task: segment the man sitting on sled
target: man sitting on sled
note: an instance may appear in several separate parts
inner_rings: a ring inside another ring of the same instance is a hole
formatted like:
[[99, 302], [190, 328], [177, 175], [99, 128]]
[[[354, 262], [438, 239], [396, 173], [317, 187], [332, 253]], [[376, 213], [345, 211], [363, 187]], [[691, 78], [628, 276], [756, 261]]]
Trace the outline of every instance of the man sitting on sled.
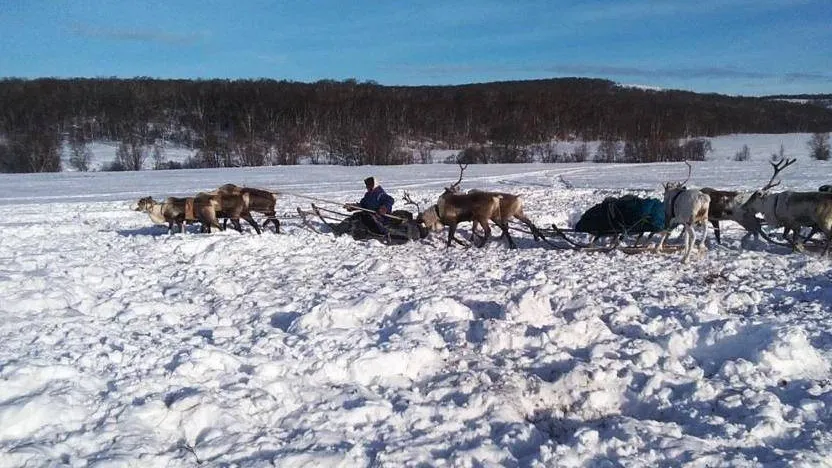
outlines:
[[366, 193], [358, 204], [344, 204], [344, 210], [358, 212], [332, 228], [336, 235], [350, 233], [356, 238], [366, 238], [368, 233], [383, 236], [387, 234], [390, 220], [386, 215], [391, 213], [394, 200], [377, 182], [375, 177], [369, 177], [364, 180]]

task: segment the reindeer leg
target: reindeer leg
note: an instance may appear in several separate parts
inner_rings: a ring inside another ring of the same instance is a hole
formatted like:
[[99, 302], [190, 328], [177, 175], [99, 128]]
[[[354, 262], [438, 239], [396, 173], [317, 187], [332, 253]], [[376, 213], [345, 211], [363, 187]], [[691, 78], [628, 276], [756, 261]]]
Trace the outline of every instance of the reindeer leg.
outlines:
[[[470, 243], [473, 245], [477, 245], [477, 240], [476, 242], [475, 238], [478, 237], [477, 232], [478, 223], [477, 219], [472, 221], [472, 226], [470, 235], [468, 241]], [[484, 244], [484, 238], [483, 241], [478, 245], [481, 246]]]
[[704, 248], [706, 248], [705, 243], [705, 242], [707, 235], [708, 230], [708, 226], [707, 222], [703, 222], [702, 224], [703, 228], [703, 232], [699, 247], [700, 250]]
[[692, 226], [686, 223], [683, 231], [684, 237], [685, 249], [682, 261], [682, 263], [686, 263], [688, 259], [694, 243], [695, 243], [695, 237]]
[[232, 223], [233, 228], [239, 232], [242, 233], [243, 231], [238, 218], [230, 218]]
[[[718, 220], [712, 220], [710, 221], [714, 228], [714, 233], [717, 243], [717, 244], [721, 244], [720, 229]], [[706, 228], [707, 230], [707, 225]]]
[[653, 251], [654, 253], [657, 252], [661, 251], [663, 247], [665, 241], [669, 235], [670, 234], [669, 230], [666, 230], [662, 232], [659, 243], [656, 246]]
[[491, 238], [491, 230], [490, 226], [487, 220], [483, 225], [484, 237], [482, 242], [479, 247], [483, 247], [488, 243]]
[[267, 214], [267, 218], [262, 224], [262, 225], [263, 230], [266, 230], [269, 223], [273, 224], [275, 228], [275, 233], [279, 234], [280, 232], [280, 225], [278, 220], [275, 216], [274, 214]]
[[[502, 224], [504, 225], [500, 225], [500, 227], [503, 231], [503, 235], [506, 239], [509, 247], [509, 249], [516, 249], [517, 247], [515, 243], [510, 235], [509, 231], [509, 227], [507, 223]], [[537, 240], [536, 236], [534, 240]]]
[[458, 239], [455, 235], [457, 224], [449, 224], [449, 233], [446, 248], [451, 246], [451, 242], [454, 241], [461, 245], [465, 247], [469, 247], [465, 242]]
[[262, 234], [260, 228], [258, 224], [249, 213], [242, 217], [252, 226], [258, 235]]

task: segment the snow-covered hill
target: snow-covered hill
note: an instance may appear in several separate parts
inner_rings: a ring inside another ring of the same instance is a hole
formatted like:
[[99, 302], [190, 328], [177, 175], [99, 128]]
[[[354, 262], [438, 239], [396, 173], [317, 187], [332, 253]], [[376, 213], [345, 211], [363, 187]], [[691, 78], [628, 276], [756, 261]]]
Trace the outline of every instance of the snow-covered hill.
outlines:
[[[786, 156], [802, 158], [809, 155], [808, 144], [811, 134], [803, 133], [793, 133], [789, 134], [738, 134], [707, 138], [711, 143], [713, 150], [706, 155], [707, 160], [731, 160], [747, 144], [752, 160], [763, 161], [769, 158], [773, 154], [779, 153], [782, 144]], [[90, 155], [90, 170], [101, 171], [115, 160], [119, 143], [98, 141], [89, 145]], [[163, 160], [182, 163], [196, 155], [196, 150], [173, 146], [161, 146]], [[585, 142], [574, 140], [566, 141], [552, 142], [558, 153], [571, 154]], [[435, 150], [432, 155], [433, 161], [442, 162], [449, 157], [453, 158], [460, 150]], [[62, 154], [62, 166], [65, 171], [75, 171], [70, 163], [71, 153], [67, 146]], [[592, 160], [598, 145], [597, 141], [586, 142]], [[148, 157], [144, 165], [146, 169], [151, 169], [153, 165], [152, 157]]]
[[[444, 248], [440, 238], [393, 247], [312, 233], [291, 216], [307, 195], [343, 202], [361, 197], [363, 177], [376, 174], [400, 206], [404, 190], [425, 204], [457, 177], [456, 165], [354, 168], [314, 166], [123, 173], [66, 173], [0, 177], [0, 466], [321, 466], [824, 466], [832, 456], [832, 278], [829, 260], [762, 244], [741, 252], [737, 226], [726, 227], [727, 245], [696, 254], [683, 266], [677, 254], [587, 253], [551, 250], [523, 236], [514, 252], [495, 242], [483, 249]], [[496, 188], [524, 195], [527, 214], [538, 224], [570, 225], [582, 211], [605, 197], [637, 188], [656, 195], [662, 181], [684, 179], [685, 165], [547, 165], [469, 166], [464, 188]], [[140, 196], [182, 195], [228, 182], [279, 189], [285, 234], [224, 233], [171, 235], [127, 207]], [[719, 159], [693, 165], [692, 185], [757, 188], [769, 178], [770, 168], [764, 159], [741, 163]], [[803, 159], [783, 173], [783, 187], [812, 189], [832, 178], [828, 164]]]

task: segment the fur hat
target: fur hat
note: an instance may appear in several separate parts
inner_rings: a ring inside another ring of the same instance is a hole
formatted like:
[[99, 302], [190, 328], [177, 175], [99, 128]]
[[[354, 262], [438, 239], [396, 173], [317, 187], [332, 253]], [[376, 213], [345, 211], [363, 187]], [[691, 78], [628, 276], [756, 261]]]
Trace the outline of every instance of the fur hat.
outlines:
[[365, 185], [368, 189], [372, 189], [376, 187], [378, 183], [377, 182], [376, 178], [371, 176], [363, 180]]

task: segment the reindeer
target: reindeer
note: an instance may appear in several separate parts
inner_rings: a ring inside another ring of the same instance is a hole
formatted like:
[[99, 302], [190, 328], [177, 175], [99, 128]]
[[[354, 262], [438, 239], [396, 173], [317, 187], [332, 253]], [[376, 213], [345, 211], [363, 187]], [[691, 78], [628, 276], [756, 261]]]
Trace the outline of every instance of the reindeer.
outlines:
[[747, 232], [740, 242], [744, 246], [749, 237], [753, 235], [757, 240], [760, 230], [760, 223], [756, 216], [756, 213], [749, 209], [746, 205], [752, 194], [747, 192], [729, 191], [710, 188], [703, 188], [699, 190], [710, 197], [710, 201], [708, 215], [708, 220], [714, 228], [714, 232], [717, 243], [721, 245], [721, 234], [719, 221], [733, 221], [741, 225]]
[[172, 233], [174, 224], [179, 225], [179, 232], [184, 233], [184, 226], [186, 222], [194, 222], [199, 221], [202, 225], [201, 231], [210, 233], [212, 228], [223, 230], [217, 221], [219, 217], [230, 218], [236, 229], [242, 233], [238, 219], [243, 218], [253, 226], [256, 232], [260, 233], [258, 225], [252, 218], [247, 208], [248, 202], [248, 195], [222, 195], [201, 192], [194, 197], [182, 198], [169, 197], [162, 203], [157, 202], [150, 197], [145, 197], [139, 200], [133, 208], [134, 210], [148, 213], [153, 222], [159, 224], [168, 223], [168, 232]]
[[215, 210], [215, 217], [229, 219], [237, 232], [243, 233], [239, 220], [242, 218], [251, 225], [258, 235], [262, 233], [258, 224], [251, 215], [249, 207], [250, 205], [250, 194], [245, 192], [239, 194], [211, 192], [209, 193], [202, 192], [197, 195], [197, 198], [205, 198], [210, 199], [214, 202]]
[[472, 221], [472, 239], [478, 224], [482, 225], [484, 233], [483, 241], [479, 244], [480, 248], [487, 243], [491, 235], [489, 220], [494, 220], [505, 233], [508, 229], [507, 222], [499, 217], [500, 211], [500, 196], [483, 192], [469, 193], [465, 194], [459, 193], [459, 186], [462, 180], [463, 173], [467, 166], [458, 162], [460, 169], [459, 179], [453, 184], [446, 188], [435, 204], [417, 216], [417, 221], [425, 225], [427, 229], [435, 231], [440, 230], [442, 225], [448, 226], [449, 232], [446, 247], [450, 247], [452, 240], [464, 246], [468, 244], [455, 237], [457, 225], [461, 222]]
[[179, 227], [179, 232], [184, 233], [185, 222], [194, 222], [199, 221], [203, 226], [202, 230], [210, 232], [211, 227], [221, 228], [217, 222], [216, 211], [219, 206], [211, 197], [199, 197], [179, 198], [169, 197], [161, 203], [148, 196], [140, 199], [132, 208], [133, 210], [147, 213], [155, 224], [168, 224], [168, 234], [173, 233], [174, 223]]
[[[279, 221], [276, 217], [275, 209], [277, 193], [255, 188], [245, 187], [240, 187], [234, 184], [226, 184], [221, 186], [213, 192], [222, 195], [235, 195], [248, 194], [249, 198], [248, 205], [248, 211], [264, 214], [267, 218], [261, 225], [264, 230], [270, 222], [275, 226], [275, 232], [280, 234], [280, 225]], [[227, 217], [224, 223], [224, 227], [228, 219]]]
[[685, 249], [682, 262], [686, 263], [696, 239], [695, 232], [693, 226], [697, 224], [703, 224], [703, 234], [699, 248], [703, 248], [707, 233], [707, 224], [710, 201], [710, 197], [699, 190], [686, 188], [685, 185], [690, 177], [692, 167], [686, 162], [688, 169], [688, 176], [683, 182], [669, 182], [664, 184], [665, 191], [664, 195], [665, 217], [665, 223], [668, 228], [663, 232], [659, 242], [653, 252], [660, 251], [673, 226], [683, 223], [685, 239]]
[[[781, 170], [794, 163], [796, 159], [790, 159], [771, 164], [774, 168], [774, 174], [769, 182], [761, 190], [754, 193], [748, 203], [750, 208], [762, 213], [767, 224], [777, 227], [784, 227], [784, 238], [791, 243], [796, 250], [801, 250], [804, 246], [799, 234], [801, 226], [808, 226], [815, 230], [821, 230], [826, 236], [826, 242], [822, 255], [827, 255], [832, 241], [832, 193], [819, 191], [811, 192], [803, 192], [787, 191], [771, 194], [767, 191], [775, 186], [779, 185], [780, 181], [775, 183], [774, 179]], [[787, 239], [790, 230], [793, 234], [791, 240]]]
[[493, 221], [500, 226], [503, 232], [501, 237], [505, 237], [510, 248], [517, 248], [507, 229], [503, 228], [499, 223], [504, 223], [506, 228], [508, 227], [507, 223], [512, 218], [519, 220], [529, 228], [535, 241], [546, 238], [540, 232], [540, 231], [524, 213], [522, 199], [517, 195], [501, 192], [491, 192], [472, 189], [467, 193], [486, 193], [491, 195], [500, 197], [499, 213], [496, 219], [492, 218]]

